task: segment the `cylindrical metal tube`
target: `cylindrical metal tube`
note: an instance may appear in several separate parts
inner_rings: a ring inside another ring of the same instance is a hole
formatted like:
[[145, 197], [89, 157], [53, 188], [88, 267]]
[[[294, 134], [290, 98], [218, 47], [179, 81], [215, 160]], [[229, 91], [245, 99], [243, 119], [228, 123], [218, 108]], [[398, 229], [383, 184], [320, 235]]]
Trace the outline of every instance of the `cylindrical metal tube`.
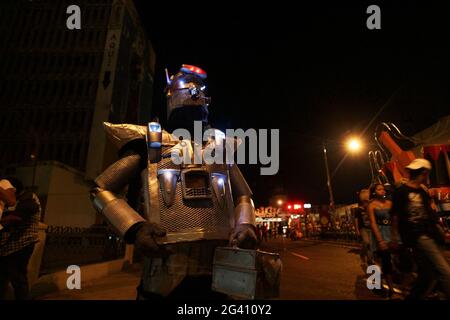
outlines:
[[95, 179], [95, 183], [101, 188], [115, 192], [119, 192], [124, 186], [128, 184], [128, 181], [139, 173], [141, 158], [139, 154], [134, 154], [125, 157], [117, 161], [110, 166], [100, 175]]
[[98, 211], [102, 213], [118, 234], [124, 237], [127, 231], [133, 226], [138, 223], [146, 221], [143, 217], [139, 215], [136, 211], [129, 206], [124, 199], [117, 198], [112, 192], [108, 191], [102, 191], [97, 194], [93, 200], [94, 206]]
[[252, 192], [241, 172], [237, 165], [233, 164], [229, 170], [230, 180], [231, 185], [233, 194], [235, 201], [240, 197], [242, 196], [246, 196], [250, 197], [252, 196]]
[[248, 196], [242, 196], [237, 199], [237, 204], [234, 211], [235, 213], [235, 219], [236, 225], [243, 224], [250, 224], [255, 226], [256, 224], [256, 219], [254, 207], [251, 198]]

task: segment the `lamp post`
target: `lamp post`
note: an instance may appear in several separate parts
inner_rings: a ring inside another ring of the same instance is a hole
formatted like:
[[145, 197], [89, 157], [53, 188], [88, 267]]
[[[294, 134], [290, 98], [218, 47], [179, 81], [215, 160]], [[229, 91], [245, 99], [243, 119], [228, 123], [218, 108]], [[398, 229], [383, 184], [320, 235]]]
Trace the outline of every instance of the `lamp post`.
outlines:
[[334, 199], [332, 187], [331, 183], [331, 179], [330, 175], [328, 162], [327, 151], [325, 143], [323, 143], [323, 149], [325, 165], [327, 178], [327, 183], [329, 194], [329, 206], [331, 210], [334, 210]]
[[[332, 187], [331, 174], [330, 176], [328, 161], [327, 153], [327, 149], [324, 141], [323, 144], [323, 151], [326, 171], [327, 179], [327, 183], [329, 194], [329, 202], [330, 202], [329, 206], [332, 211], [334, 211], [335, 207], [334, 198]], [[349, 153], [355, 153], [359, 152], [362, 148], [362, 144], [359, 138], [353, 137], [346, 142], [346, 148]], [[340, 161], [342, 162], [337, 166], [339, 167], [342, 163], [344, 161]]]

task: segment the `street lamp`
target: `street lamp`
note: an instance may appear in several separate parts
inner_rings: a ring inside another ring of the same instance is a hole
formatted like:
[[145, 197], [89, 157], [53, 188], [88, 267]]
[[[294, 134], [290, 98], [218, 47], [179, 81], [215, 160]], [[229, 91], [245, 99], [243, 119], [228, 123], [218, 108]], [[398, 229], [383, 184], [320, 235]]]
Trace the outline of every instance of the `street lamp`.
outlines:
[[357, 138], [350, 138], [347, 142], [347, 147], [348, 151], [354, 153], [358, 152], [362, 149], [362, 145], [361, 141]]

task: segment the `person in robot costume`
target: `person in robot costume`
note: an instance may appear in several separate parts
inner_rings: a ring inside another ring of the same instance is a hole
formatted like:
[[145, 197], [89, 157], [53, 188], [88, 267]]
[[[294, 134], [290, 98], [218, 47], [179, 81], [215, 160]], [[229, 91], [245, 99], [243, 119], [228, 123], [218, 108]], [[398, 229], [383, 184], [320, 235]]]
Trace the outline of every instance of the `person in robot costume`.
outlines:
[[[206, 164], [175, 164], [171, 156], [175, 152], [184, 158], [193, 158], [193, 141], [184, 139], [161, 129], [160, 123], [152, 122], [145, 126], [129, 124], [113, 124], [105, 122], [104, 127], [107, 135], [119, 149], [120, 159], [109, 167], [95, 179], [96, 187], [90, 192], [94, 206], [124, 239], [126, 243], [134, 244], [144, 257], [143, 275], [138, 290], [138, 299], [185, 296], [214, 297], [210, 289], [214, 251], [216, 247], [229, 245], [247, 249], [254, 249], [257, 242], [252, 192], [236, 164]], [[188, 130], [193, 138], [194, 121], [202, 121], [204, 129], [208, 128], [208, 107], [210, 100], [205, 93], [206, 72], [197, 67], [184, 64], [178, 73], [169, 78], [166, 70], [167, 84], [166, 90], [168, 126], [171, 131], [181, 128]], [[236, 145], [236, 140], [226, 137], [218, 131], [213, 131], [217, 133], [201, 146], [202, 154], [207, 147], [231, 144]], [[122, 195], [126, 189], [126, 199]]]

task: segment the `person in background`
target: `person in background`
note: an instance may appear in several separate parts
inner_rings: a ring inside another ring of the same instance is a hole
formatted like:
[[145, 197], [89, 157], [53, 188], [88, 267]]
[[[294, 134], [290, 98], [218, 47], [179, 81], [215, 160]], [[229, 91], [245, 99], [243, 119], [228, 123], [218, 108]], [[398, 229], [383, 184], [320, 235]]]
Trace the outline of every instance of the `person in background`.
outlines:
[[433, 203], [426, 187], [429, 180], [429, 174], [432, 168], [431, 164], [428, 160], [419, 158], [412, 161], [406, 168], [409, 172], [409, 180], [398, 187], [393, 194], [393, 201], [392, 212], [393, 220], [392, 237], [395, 247], [400, 239], [403, 244], [412, 248], [414, 259], [417, 266], [418, 278], [406, 299], [425, 299], [437, 283], [441, 292], [445, 295], [447, 299], [450, 299], [450, 267], [442, 251], [442, 246], [445, 242], [445, 236], [439, 222], [438, 216], [433, 208]]
[[262, 240], [262, 235], [261, 226], [259, 223], [256, 227], [257, 231], [257, 238], [259, 244]]
[[382, 272], [388, 286], [388, 294], [390, 298], [394, 295], [394, 290], [392, 278], [393, 268], [390, 246], [391, 238], [391, 220], [390, 211], [393, 203], [385, 198], [386, 192], [383, 184], [375, 184], [371, 186], [370, 191], [371, 201], [368, 206], [368, 212], [372, 234], [372, 250], [377, 256], [380, 259]]
[[[9, 180], [5, 179], [0, 179], [0, 220], [2, 219], [3, 211], [8, 207], [14, 207], [16, 204], [16, 195], [15, 197], [16, 192], [15, 188], [12, 185]], [[0, 231], [4, 228], [0, 223]]]
[[38, 240], [38, 229], [40, 218], [41, 207], [38, 198], [33, 192], [25, 190], [21, 181], [12, 177], [8, 179], [15, 189], [16, 195], [16, 205], [14, 209], [5, 213], [0, 222], [5, 228], [5, 232], [0, 232], [0, 300], [5, 300], [8, 286], [11, 281], [14, 291], [16, 300], [23, 300], [28, 299], [29, 293], [29, 287], [27, 275], [27, 269], [29, 260], [33, 252], [35, 244]]
[[264, 222], [261, 228], [262, 240], [266, 242], [268, 241], [268, 233], [267, 224], [265, 223]]
[[281, 223], [279, 223], [277, 229], [278, 234], [281, 238], [283, 235], [283, 225], [282, 227]]
[[368, 266], [373, 264], [372, 242], [372, 234], [370, 224], [370, 219], [368, 214], [367, 209], [369, 202], [370, 195], [368, 189], [362, 189], [359, 193], [359, 203], [358, 207], [354, 209], [354, 219], [355, 232], [361, 243], [361, 248], [360, 253], [361, 265], [365, 273]]

